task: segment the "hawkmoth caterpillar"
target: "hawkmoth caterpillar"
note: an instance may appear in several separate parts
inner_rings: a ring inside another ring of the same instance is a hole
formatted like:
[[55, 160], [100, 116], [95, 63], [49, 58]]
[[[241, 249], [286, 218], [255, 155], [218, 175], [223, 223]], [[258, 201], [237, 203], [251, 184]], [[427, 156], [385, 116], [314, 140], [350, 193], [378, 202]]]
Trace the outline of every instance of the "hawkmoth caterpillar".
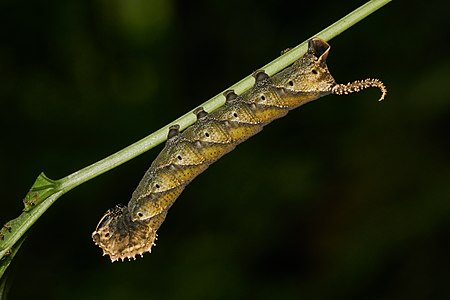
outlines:
[[387, 90], [383, 83], [377, 79], [367, 79], [346, 84], [337, 84], [327, 68], [326, 61], [330, 47], [325, 41], [317, 38], [309, 40], [307, 53], [289, 67], [270, 77], [261, 69], [253, 73], [255, 84], [251, 89], [239, 96], [231, 90], [224, 93], [226, 100], [224, 105], [209, 114], [200, 107], [194, 111], [197, 117], [196, 122], [181, 133], [178, 125], [171, 126], [168, 133], [168, 138], [164, 148], [153, 162], [134, 192], [127, 206], [119, 205], [107, 211], [100, 221], [92, 235], [93, 240], [113, 262], [117, 260], [131, 259], [150, 251], [157, 238], [156, 232], [165, 219], [169, 209], [187, 185], [198, 175], [204, 171], [214, 162], [227, 153], [231, 151], [239, 144], [259, 132], [270, 122], [286, 115], [290, 110], [329, 94], [341, 95], [356, 92], [369, 87], [379, 88], [382, 93], [380, 100], [384, 100]]

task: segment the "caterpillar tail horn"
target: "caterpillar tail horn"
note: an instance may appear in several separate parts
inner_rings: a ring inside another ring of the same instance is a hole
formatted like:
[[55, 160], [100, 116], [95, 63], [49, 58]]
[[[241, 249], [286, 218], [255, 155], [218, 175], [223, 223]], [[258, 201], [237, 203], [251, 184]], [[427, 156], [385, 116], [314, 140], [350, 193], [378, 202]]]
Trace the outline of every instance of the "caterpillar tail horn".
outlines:
[[361, 91], [361, 90], [372, 87], [379, 88], [382, 93], [381, 98], [380, 96], [379, 101], [385, 100], [384, 99], [387, 93], [387, 89], [385, 85], [378, 79], [369, 79], [371, 78], [363, 80], [359, 80], [345, 84], [337, 84], [332, 87], [331, 92], [333, 94], [339, 95], [348, 94]]

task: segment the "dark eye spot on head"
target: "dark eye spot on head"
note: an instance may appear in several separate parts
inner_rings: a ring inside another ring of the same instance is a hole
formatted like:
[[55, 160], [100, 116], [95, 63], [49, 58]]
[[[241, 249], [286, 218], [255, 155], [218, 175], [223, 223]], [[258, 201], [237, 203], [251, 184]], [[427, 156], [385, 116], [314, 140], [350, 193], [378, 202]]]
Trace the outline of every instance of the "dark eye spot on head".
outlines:
[[287, 83], [291, 86], [295, 85], [294, 84], [292, 80], [291, 80]]
[[181, 161], [182, 159], [183, 158], [179, 155], [178, 154], [177, 159]]
[[105, 237], [109, 237], [110, 235], [110, 233], [105, 233]]
[[266, 98], [263, 94], [261, 97], [261, 100], [265, 101], [266, 99]]
[[160, 185], [159, 184], [155, 184], [155, 186], [158, 190], [160, 187]]
[[234, 111], [233, 115], [236, 119], [238, 116], [239, 115], [235, 112]]
[[206, 132], [205, 135], [207, 137], [209, 137], [210, 136], [208, 132]]
[[138, 217], [143, 217], [143, 213], [142, 212], [138, 212], [137, 216], [138, 214]]
[[312, 73], [316, 75], [317, 73], [318, 75], [318, 72], [315, 68], [314, 70], [313, 68]]

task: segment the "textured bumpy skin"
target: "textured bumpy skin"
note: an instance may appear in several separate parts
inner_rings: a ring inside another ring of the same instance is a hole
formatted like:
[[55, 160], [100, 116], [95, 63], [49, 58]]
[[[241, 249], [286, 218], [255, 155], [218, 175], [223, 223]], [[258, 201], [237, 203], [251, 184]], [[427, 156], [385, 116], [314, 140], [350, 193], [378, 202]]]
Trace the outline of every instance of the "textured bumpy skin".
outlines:
[[197, 122], [180, 134], [178, 125], [171, 126], [165, 147], [151, 165], [134, 192], [127, 206], [117, 206], [106, 213], [100, 221], [92, 236], [95, 243], [103, 249], [105, 255], [109, 255], [112, 261], [128, 259], [134, 259], [136, 255], [141, 255], [145, 252], [150, 252], [156, 238], [156, 231], [163, 222], [170, 207], [188, 184], [211, 164], [227, 153], [231, 151], [239, 144], [262, 130], [264, 126], [274, 120], [286, 115], [290, 110], [329, 94], [346, 94], [370, 87], [379, 87], [382, 93], [381, 101], [387, 92], [384, 86], [378, 79], [368, 79], [347, 84], [337, 84], [329, 72], [326, 63], [330, 47], [326, 42], [316, 38], [309, 41], [308, 52], [291, 66], [271, 77], [261, 70], [254, 72], [255, 83], [254, 87], [241, 95], [237, 95], [232, 91], [225, 92], [226, 103], [220, 108], [208, 114], [201, 108], [196, 109]]

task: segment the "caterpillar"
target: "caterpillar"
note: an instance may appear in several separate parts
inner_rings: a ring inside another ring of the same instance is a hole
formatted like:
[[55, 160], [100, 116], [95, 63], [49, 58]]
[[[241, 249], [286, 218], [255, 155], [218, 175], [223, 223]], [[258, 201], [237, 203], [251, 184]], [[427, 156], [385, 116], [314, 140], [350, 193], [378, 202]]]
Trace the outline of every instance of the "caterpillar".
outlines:
[[371, 87], [379, 88], [382, 93], [380, 101], [384, 99], [387, 89], [379, 79], [367, 79], [339, 85], [329, 72], [326, 61], [330, 48], [329, 44], [318, 38], [309, 39], [307, 53], [289, 67], [270, 77], [262, 70], [258, 70], [253, 73], [255, 84], [251, 89], [238, 96], [232, 89], [223, 93], [226, 100], [223, 106], [208, 114], [201, 106], [194, 111], [198, 121], [181, 133], [178, 125], [174, 125], [169, 128], [166, 145], [153, 162], [133, 193], [128, 205], [119, 205], [107, 211], [101, 219], [92, 235], [94, 243], [103, 249], [103, 255], [108, 255], [112, 261], [135, 259], [137, 255], [143, 256], [144, 252], [150, 252], [157, 238], [156, 232], [164, 221], [169, 209], [187, 185], [210, 165], [241, 143], [262, 130], [265, 125], [286, 115], [290, 110], [329, 94], [347, 94]]

